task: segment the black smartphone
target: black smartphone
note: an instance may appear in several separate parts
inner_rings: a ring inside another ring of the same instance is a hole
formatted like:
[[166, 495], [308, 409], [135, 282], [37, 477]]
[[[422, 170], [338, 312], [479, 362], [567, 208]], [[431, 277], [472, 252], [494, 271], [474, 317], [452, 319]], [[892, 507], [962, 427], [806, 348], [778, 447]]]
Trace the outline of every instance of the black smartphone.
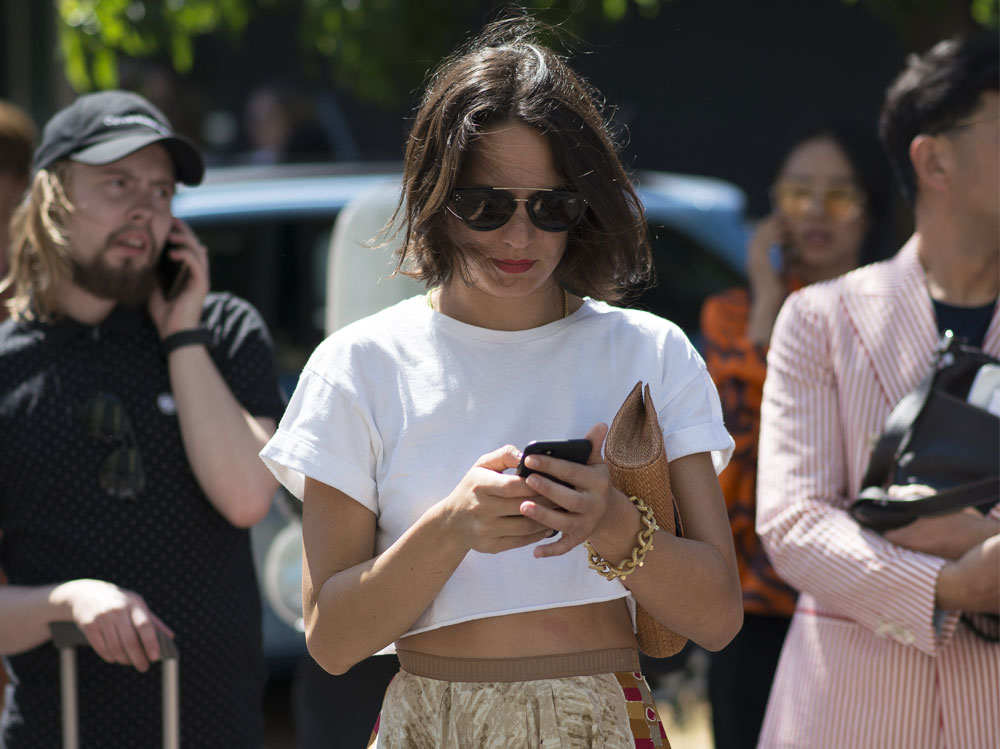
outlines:
[[158, 263], [158, 272], [161, 289], [165, 299], [169, 301], [176, 297], [184, 287], [187, 282], [190, 271], [185, 263], [172, 259], [169, 254], [170, 250], [177, 246], [169, 243], [161, 251]]
[[[555, 440], [543, 441], [531, 441], [522, 452], [522, 457], [517, 469], [518, 476], [525, 477], [537, 472], [524, 466], [525, 457], [532, 454], [540, 454], [578, 463], [585, 464], [589, 458], [592, 448], [591, 442], [586, 438], [576, 439]], [[570, 484], [544, 473], [539, 472], [542, 476], [568, 487], [573, 488]]]

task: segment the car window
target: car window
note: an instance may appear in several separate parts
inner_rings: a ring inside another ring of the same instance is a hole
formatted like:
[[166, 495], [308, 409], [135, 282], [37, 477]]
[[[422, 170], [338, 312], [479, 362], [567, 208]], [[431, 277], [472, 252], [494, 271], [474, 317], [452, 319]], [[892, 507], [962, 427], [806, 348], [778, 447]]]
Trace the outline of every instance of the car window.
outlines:
[[283, 386], [288, 390], [313, 350], [324, 337], [325, 291], [327, 252], [334, 217], [288, 217], [254, 221], [242, 217], [237, 220], [208, 220], [192, 221], [192, 227], [210, 251], [212, 288], [231, 292], [250, 301], [261, 313], [274, 339], [279, 373]]
[[743, 276], [714, 252], [693, 238], [670, 227], [652, 227], [653, 253], [656, 281], [654, 286], [646, 290], [628, 306], [650, 311], [674, 322], [681, 327], [700, 350], [701, 346], [699, 323], [701, 305], [707, 296], [744, 283]]

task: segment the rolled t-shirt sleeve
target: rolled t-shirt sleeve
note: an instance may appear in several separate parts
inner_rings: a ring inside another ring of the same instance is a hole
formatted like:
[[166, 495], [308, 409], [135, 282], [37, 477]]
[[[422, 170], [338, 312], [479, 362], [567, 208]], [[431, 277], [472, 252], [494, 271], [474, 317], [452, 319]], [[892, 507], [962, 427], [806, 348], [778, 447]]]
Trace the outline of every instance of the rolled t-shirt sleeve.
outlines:
[[265, 463], [283, 485], [297, 498], [302, 499], [306, 477], [322, 482], [348, 495], [373, 512], [378, 513], [378, 495], [374, 476], [380, 442], [370, 417], [359, 405], [350, 392], [328, 381], [317, 372], [307, 367], [303, 372], [277, 430], [260, 454]]
[[720, 473], [728, 464], [734, 449], [733, 439], [725, 428], [718, 392], [701, 357], [689, 342], [685, 341], [685, 350], [670, 358], [661, 385], [661, 402], [657, 403], [660, 426], [664, 434], [664, 442], [668, 461], [702, 452], [710, 452], [716, 473]]

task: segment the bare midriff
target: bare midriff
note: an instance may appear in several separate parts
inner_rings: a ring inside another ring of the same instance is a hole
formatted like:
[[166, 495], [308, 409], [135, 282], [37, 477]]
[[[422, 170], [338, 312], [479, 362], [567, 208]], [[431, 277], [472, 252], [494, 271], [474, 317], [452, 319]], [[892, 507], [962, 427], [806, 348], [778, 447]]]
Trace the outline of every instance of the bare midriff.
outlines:
[[484, 618], [448, 626], [402, 638], [396, 642], [399, 649], [447, 657], [464, 658], [511, 658], [540, 655], [555, 655], [606, 649], [633, 648], [637, 645], [626, 603], [624, 598], [600, 603], [564, 607]]

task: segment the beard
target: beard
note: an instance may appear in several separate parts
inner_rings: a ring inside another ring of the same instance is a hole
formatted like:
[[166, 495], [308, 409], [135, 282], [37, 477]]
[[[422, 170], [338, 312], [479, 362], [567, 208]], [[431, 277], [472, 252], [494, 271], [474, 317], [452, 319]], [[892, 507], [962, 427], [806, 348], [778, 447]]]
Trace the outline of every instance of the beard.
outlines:
[[103, 253], [85, 263], [70, 257], [71, 277], [74, 284], [98, 298], [115, 301], [128, 305], [138, 305], [146, 302], [153, 289], [157, 279], [155, 264], [136, 265], [129, 260], [119, 267], [111, 266], [106, 262]]

